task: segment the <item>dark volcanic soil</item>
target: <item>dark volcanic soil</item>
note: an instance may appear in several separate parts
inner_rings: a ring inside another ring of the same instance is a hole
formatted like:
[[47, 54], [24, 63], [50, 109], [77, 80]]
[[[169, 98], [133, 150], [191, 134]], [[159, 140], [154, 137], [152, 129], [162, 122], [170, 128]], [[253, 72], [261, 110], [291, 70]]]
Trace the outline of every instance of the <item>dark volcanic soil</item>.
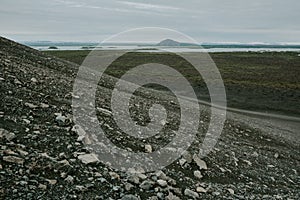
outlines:
[[[207, 169], [193, 160], [192, 155], [198, 152], [197, 141], [201, 141], [209, 122], [209, 113], [203, 111], [197, 140], [184, 157], [158, 172], [146, 173], [140, 171], [133, 174], [129, 174], [115, 170], [99, 162], [84, 163], [80, 157], [89, 153], [73, 128], [74, 127], [71, 104], [73, 83], [78, 69], [77, 65], [48, 55], [0, 37], [0, 147], [0, 198], [5, 199], [201, 199], [300, 199], [300, 178], [299, 174], [300, 164], [300, 146], [272, 136], [272, 126], [267, 134], [259, 129], [255, 129], [229, 118], [227, 120], [221, 137], [213, 151], [204, 159]], [[116, 127], [107, 129], [107, 135], [111, 137], [112, 141], [122, 146], [131, 147], [133, 151], [143, 151], [145, 143], [127, 138], [120, 140], [112, 135]], [[111, 89], [113, 80], [108, 77], [99, 87], [98, 100], [106, 110], [109, 103], [107, 95]], [[99, 111], [98, 119], [105, 126], [111, 124], [111, 119]], [[158, 141], [149, 141], [154, 150], [169, 139], [162, 138]], [[145, 97], [137, 95], [135, 101], [143, 101], [154, 102], [154, 96]], [[166, 105], [172, 107], [170, 103], [171, 97], [162, 94], [160, 97]], [[143, 118], [143, 113], [137, 114], [133, 118]], [[174, 108], [170, 116], [176, 118]]]
[[[288, 115], [292, 115], [300, 116], [300, 58], [297, 52], [228, 52], [230, 53], [223, 52], [221, 53], [209, 53], [221, 73], [226, 88], [227, 102], [228, 106], [235, 108], [272, 113], [276, 113]], [[136, 63], [138, 57], [138, 62], [142, 61], [155, 62], [159, 61], [169, 66], [173, 66], [188, 78], [190, 82], [196, 90], [199, 98], [206, 101], [210, 101], [208, 92], [204, 82], [195, 71], [182, 61], [179, 57], [169, 53], [159, 54], [159, 59], [156, 58], [156, 53], [144, 53], [141, 52], [132, 54], [120, 59], [111, 66], [108, 73], [117, 78], [119, 74], [127, 71], [131, 65], [136, 66], [141, 63]], [[46, 51], [45, 53], [59, 57], [66, 60], [80, 64], [82, 63], [90, 51], [88, 50], [73, 50], [71, 51]]]

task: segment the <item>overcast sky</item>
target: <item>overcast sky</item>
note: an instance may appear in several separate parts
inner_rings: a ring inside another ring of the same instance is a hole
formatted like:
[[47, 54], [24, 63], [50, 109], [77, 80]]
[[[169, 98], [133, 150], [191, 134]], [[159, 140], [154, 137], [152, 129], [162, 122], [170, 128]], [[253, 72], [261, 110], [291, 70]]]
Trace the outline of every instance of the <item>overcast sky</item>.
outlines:
[[153, 0], [149, 1], [137, 0], [92, 0], [88, 1], [78, 0], [1, 0], [0, 13], [0, 35], [14, 40], [21, 41], [52, 40], [50, 41], [94, 41], [98, 42], [110, 36], [119, 32], [134, 28], [143, 27], [161, 27], [173, 29], [184, 33], [194, 38], [200, 42], [265, 42], [272, 43], [277, 42], [300, 43], [300, 0], [294, 0], [183, 0]]

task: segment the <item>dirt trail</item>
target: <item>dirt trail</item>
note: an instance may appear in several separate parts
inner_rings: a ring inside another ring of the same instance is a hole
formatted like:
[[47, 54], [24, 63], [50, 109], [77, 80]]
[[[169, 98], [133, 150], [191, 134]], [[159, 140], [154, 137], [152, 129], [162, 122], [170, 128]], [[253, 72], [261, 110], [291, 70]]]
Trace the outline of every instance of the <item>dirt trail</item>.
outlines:
[[[268, 135], [272, 137], [279, 137], [278, 139], [286, 140], [290, 143], [294, 144], [299, 147], [300, 143], [300, 119], [299, 117], [284, 115], [270, 113], [266, 113], [234, 108], [228, 107], [224, 108], [214, 104], [214, 107], [222, 110], [226, 109], [227, 113], [227, 118], [236, 121], [246, 124], [250, 127], [260, 129], [263, 134]], [[192, 99], [188, 99], [193, 102], [198, 102], [202, 105], [208, 106], [201, 108], [206, 110], [212, 105], [208, 102], [199, 100]]]

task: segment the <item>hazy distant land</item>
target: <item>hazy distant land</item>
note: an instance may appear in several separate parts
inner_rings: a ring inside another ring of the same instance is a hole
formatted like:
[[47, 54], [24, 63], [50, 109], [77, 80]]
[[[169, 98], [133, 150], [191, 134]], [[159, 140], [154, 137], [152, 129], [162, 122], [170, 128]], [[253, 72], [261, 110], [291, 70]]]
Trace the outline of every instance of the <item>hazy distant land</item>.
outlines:
[[[150, 43], [107, 43], [101, 44], [94, 42], [63, 42], [41, 41], [26, 41], [22, 43], [38, 50], [75, 50], [98, 49], [106, 50], [119, 49], [136, 49], [149, 51], [150, 50], [155, 51], [155, 47], [166, 47], [165, 49], [173, 51], [177, 51], [182, 52], [182, 51], [193, 52], [201, 51], [210, 52], [235, 52], [250, 51], [254, 52], [275, 51], [279, 52], [282, 51], [291, 51], [300, 52], [300, 44], [273, 44], [255, 43], [251, 44], [243, 43], [202, 43], [201, 45], [188, 43], [181, 43], [170, 39], [166, 39], [158, 43], [148, 44]], [[49, 47], [57, 47], [57, 49], [49, 49]]]

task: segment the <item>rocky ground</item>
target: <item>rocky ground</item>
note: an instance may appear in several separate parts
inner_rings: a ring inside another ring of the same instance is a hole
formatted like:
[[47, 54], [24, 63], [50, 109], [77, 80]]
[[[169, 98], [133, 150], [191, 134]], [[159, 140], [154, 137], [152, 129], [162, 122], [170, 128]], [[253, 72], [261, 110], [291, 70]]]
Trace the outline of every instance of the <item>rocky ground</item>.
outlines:
[[[159, 171], [146, 173], [141, 169], [127, 173], [115, 170], [101, 163], [84, 145], [80, 133], [73, 122], [72, 107], [72, 89], [78, 65], [53, 57], [5, 39], [0, 37], [0, 87], [1, 91], [0, 112], [0, 197], [4, 199], [121, 199], [125, 200], [134, 199], [279, 199], [300, 199], [300, 179], [299, 172], [300, 166], [299, 145], [277, 137], [273, 136], [271, 131], [266, 133], [262, 130], [253, 128], [228, 117], [221, 137], [213, 151], [204, 160], [196, 156], [197, 146], [206, 130], [209, 122], [209, 113], [203, 111], [197, 140], [185, 155], [169, 166]], [[109, 114], [107, 99], [113, 80], [108, 77], [99, 87], [104, 92], [98, 93], [98, 101], [102, 103], [102, 107], [97, 114], [108, 135], [114, 143], [123, 147], [128, 147], [135, 151], [151, 152], [167, 141], [170, 135], [165, 136], [156, 141], [135, 141], [130, 138], [114, 136]], [[153, 102], [154, 98], [147, 98], [142, 95], [137, 94], [137, 101], [143, 100]], [[167, 106], [174, 106], [167, 95], [161, 97]], [[145, 118], [142, 113], [137, 113], [137, 118]]]

